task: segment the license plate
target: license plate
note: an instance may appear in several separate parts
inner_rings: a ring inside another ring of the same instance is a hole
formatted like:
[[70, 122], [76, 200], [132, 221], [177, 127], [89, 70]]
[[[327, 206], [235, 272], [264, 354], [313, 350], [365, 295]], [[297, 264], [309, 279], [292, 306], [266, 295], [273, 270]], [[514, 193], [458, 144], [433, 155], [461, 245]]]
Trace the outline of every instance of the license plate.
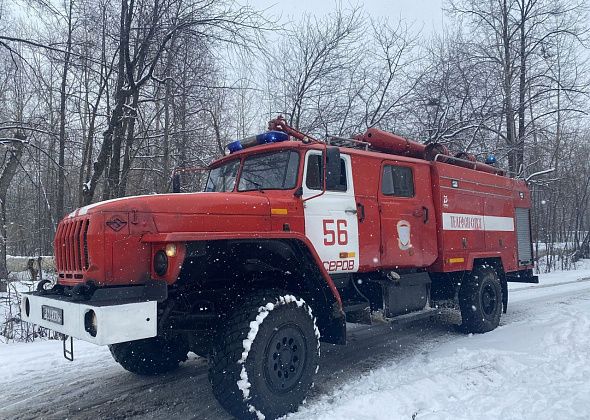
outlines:
[[62, 309], [49, 306], [45, 305], [42, 305], [42, 319], [46, 320], [50, 322], [58, 324], [63, 325], [63, 311]]

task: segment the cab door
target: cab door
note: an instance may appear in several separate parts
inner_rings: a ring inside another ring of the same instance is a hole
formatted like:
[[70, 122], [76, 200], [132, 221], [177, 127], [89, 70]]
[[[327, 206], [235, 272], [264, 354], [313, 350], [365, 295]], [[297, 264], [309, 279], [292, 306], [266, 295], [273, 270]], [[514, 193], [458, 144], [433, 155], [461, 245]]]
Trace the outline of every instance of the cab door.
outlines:
[[321, 151], [311, 150], [306, 153], [303, 183], [304, 216], [305, 220], [305, 234], [309, 238], [322, 261], [325, 268], [331, 274], [353, 272], [358, 271], [359, 257], [358, 221], [350, 156], [342, 154], [340, 158], [340, 181], [338, 185], [322, 194], [323, 186], [323, 157]]
[[381, 177], [379, 193], [379, 203], [381, 219], [381, 258], [382, 266], [390, 268], [417, 267], [429, 266], [436, 258], [436, 235], [431, 188], [429, 167], [406, 162], [390, 161], [383, 161], [381, 169]]

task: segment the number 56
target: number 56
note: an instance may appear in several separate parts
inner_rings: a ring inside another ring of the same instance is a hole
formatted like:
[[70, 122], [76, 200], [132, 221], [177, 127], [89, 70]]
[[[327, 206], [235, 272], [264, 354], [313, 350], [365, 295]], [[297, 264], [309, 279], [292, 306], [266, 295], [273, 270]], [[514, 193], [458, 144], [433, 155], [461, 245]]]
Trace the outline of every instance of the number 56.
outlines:
[[[347, 220], [341, 220], [325, 219], [323, 221], [324, 245], [327, 246], [335, 245], [337, 240], [338, 245], [347, 245], [348, 243]], [[336, 223], [336, 229], [332, 226]]]

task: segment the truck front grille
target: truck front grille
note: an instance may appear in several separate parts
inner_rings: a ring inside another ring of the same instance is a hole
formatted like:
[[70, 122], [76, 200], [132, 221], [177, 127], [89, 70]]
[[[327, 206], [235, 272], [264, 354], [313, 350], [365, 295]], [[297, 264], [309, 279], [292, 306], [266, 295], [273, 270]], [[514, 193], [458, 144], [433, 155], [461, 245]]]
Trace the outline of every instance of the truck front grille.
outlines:
[[56, 232], [55, 245], [55, 253], [57, 270], [60, 278], [81, 279], [84, 277], [83, 272], [89, 268], [89, 257], [87, 235], [90, 222], [89, 218], [79, 219], [65, 220], [60, 223]]

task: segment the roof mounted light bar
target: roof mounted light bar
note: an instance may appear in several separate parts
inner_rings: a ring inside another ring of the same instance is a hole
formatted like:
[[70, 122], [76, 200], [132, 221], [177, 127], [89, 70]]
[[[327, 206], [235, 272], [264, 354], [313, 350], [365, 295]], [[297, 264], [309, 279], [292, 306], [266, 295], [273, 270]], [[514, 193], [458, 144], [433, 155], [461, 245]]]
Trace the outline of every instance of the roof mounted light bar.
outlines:
[[280, 131], [269, 131], [264, 133], [231, 142], [225, 147], [229, 150], [230, 154], [251, 147], [264, 144], [279, 142], [285, 141], [289, 139], [289, 135], [287, 133]]

